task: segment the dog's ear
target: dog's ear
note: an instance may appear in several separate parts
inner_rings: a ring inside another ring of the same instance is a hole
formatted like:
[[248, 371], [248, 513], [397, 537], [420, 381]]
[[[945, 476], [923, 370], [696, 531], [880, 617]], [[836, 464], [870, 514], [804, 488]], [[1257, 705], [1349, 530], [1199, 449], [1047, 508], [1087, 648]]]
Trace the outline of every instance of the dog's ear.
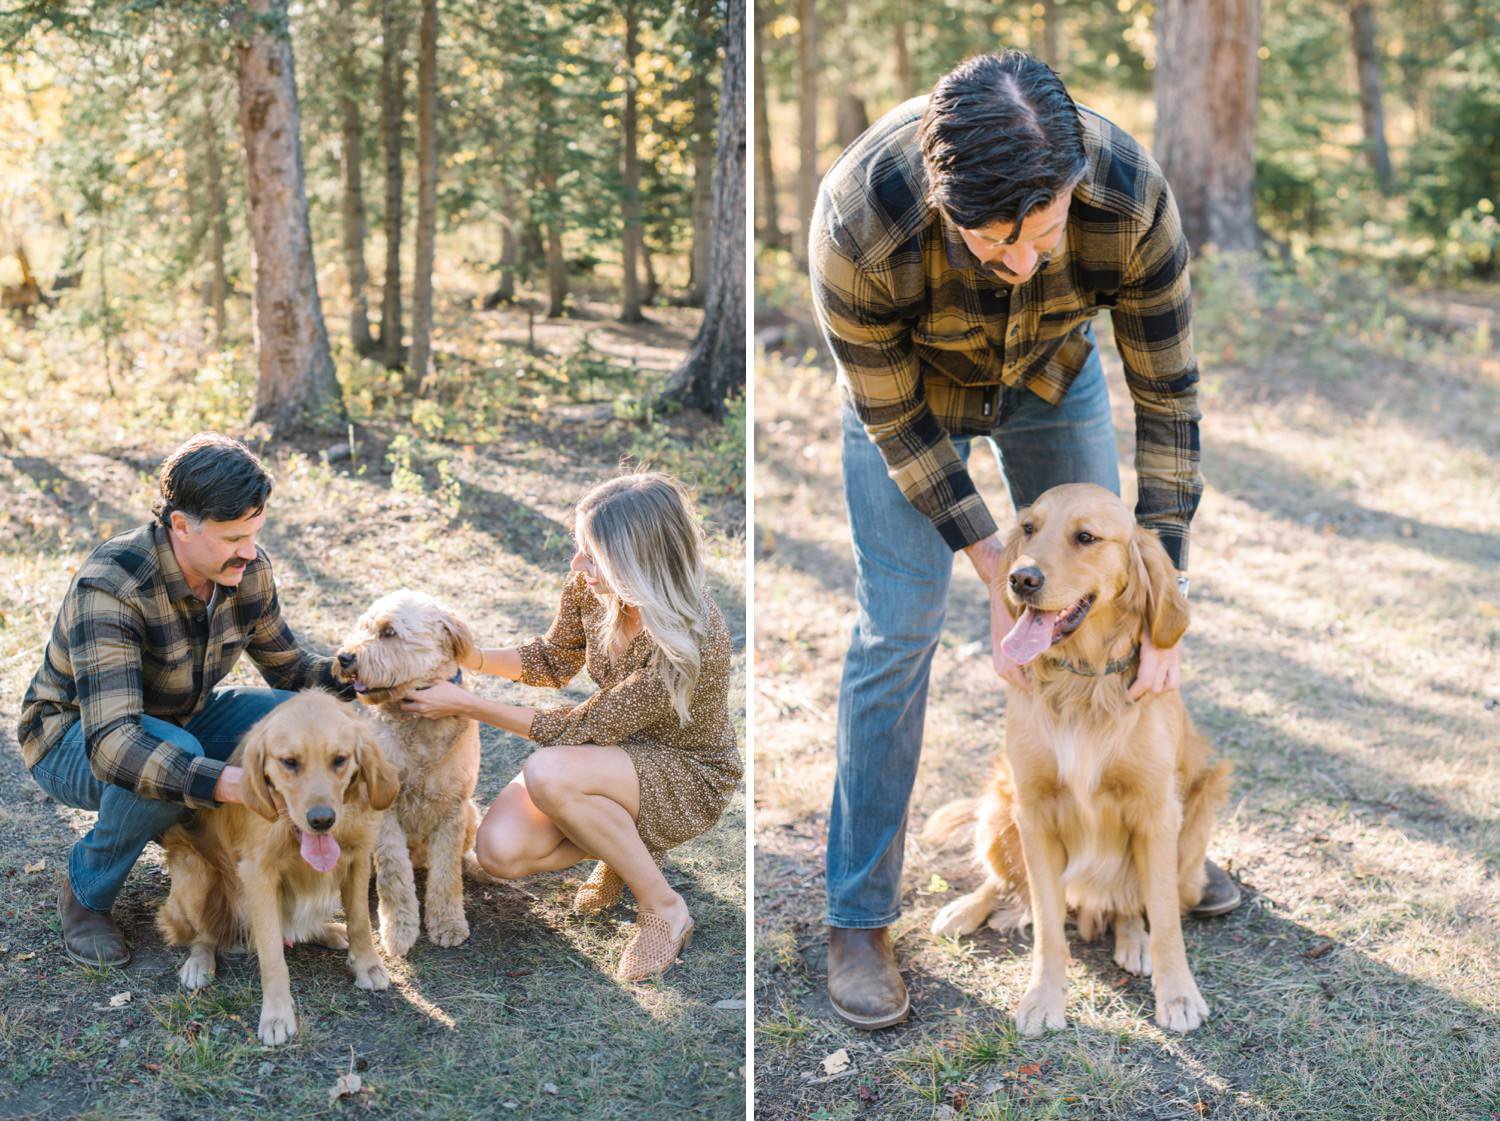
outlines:
[[243, 769], [240, 791], [243, 804], [268, 821], [275, 822], [280, 815], [265, 775], [265, 765], [270, 746], [270, 737], [267, 727], [267, 721], [263, 720], [252, 727], [245, 737], [241, 746], [238, 765]]
[[465, 622], [447, 610], [440, 610], [438, 617], [438, 622], [443, 631], [450, 656], [456, 661], [462, 662], [474, 651], [474, 640], [472, 632]]
[[1129, 545], [1129, 573], [1123, 600], [1126, 610], [1144, 617], [1153, 644], [1159, 649], [1169, 648], [1178, 642], [1189, 626], [1189, 610], [1187, 602], [1178, 587], [1176, 572], [1166, 551], [1155, 532], [1144, 527], [1136, 526]]
[[393, 803], [399, 791], [399, 777], [395, 768], [385, 760], [374, 731], [361, 721], [356, 730], [354, 754], [358, 772], [345, 795], [345, 802], [351, 801], [356, 787], [363, 787], [365, 801], [373, 810], [385, 810]]

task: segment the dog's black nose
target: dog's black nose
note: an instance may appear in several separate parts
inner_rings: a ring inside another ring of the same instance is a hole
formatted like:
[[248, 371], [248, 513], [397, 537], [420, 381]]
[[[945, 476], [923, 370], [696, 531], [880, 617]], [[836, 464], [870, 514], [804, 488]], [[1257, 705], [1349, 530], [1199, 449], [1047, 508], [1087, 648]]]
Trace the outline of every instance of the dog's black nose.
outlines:
[[1009, 582], [1012, 589], [1017, 595], [1025, 595], [1034, 593], [1040, 589], [1044, 582], [1044, 576], [1040, 569], [1033, 566], [1028, 566], [1013, 570], [1009, 575]]
[[307, 816], [308, 825], [314, 832], [324, 833], [334, 825], [336, 818], [336, 813], [331, 807], [323, 806], [316, 806], [309, 809]]
[[340, 667], [346, 670], [354, 666], [356, 659], [354, 654], [340, 652], [337, 657]]

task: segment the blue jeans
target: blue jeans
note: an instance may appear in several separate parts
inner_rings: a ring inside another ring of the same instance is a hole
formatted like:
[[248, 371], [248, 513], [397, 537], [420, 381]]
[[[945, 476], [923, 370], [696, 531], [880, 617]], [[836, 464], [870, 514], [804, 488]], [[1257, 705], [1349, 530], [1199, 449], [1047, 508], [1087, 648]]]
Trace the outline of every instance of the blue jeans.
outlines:
[[[889, 925], [900, 915], [900, 883], [908, 806], [921, 748], [931, 661], [945, 617], [954, 555], [929, 520], [909, 503], [887, 473], [885, 462], [851, 409], [845, 407], [843, 421], [843, 475], [855, 554], [857, 614], [840, 688], [837, 730], [837, 771], [825, 861], [829, 926], [872, 929]], [[1001, 465], [1015, 508], [1023, 507], [1054, 485], [1090, 481], [1120, 492], [1118, 466], [1105, 379], [1096, 348], [1059, 406], [1051, 406], [1029, 390], [1004, 388], [999, 424], [988, 440]], [[961, 436], [953, 444], [967, 463], [972, 440]]]
[[[43, 790], [62, 805], [99, 812], [93, 828], [71, 848], [67, 872], [75, 899], [87, 909], [107, 914], [145, 844], [190, 814], [181, 803], [142, 797], [126, 789], [95, 777], [85, 750], [82, 721], [70, 727], [61, 742], [37, 763], [31, 774]], [[227, 761], [245, 732], [257, 721], [294, 693], [267, 688], [234, 687], [216, 690], [207, 706], [183, 727], [155, 717], [143, 716], [140, 724], [147, 733], [197, 755]]]

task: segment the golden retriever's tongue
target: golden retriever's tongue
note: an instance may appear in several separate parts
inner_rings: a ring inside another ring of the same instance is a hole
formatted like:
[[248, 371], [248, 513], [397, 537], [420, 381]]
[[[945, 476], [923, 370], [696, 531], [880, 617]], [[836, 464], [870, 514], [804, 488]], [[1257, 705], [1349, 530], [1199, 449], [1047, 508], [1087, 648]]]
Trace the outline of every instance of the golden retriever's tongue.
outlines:
[[304, 860], [318, 871], [325, 873], [334, 869], [340, 857], [340, 848], [333, 835], [302, 832], [300, 836], [300, 851]]
[[1005, 655], [1017, 664], [1024, 665], [1050, 647], [1053, 642], [1055, 624], [1060, 612], [1038, 613], [1027, 607], [1002, 641], [1001, 648]]

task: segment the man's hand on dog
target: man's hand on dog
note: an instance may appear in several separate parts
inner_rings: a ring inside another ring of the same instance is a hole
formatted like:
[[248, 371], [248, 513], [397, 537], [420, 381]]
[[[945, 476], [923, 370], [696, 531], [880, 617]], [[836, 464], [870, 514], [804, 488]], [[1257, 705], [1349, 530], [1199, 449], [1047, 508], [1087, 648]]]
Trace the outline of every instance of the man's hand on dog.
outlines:
[[1129, 699], [1135, 701], [1148, 694], [1159, 694], [1176, 690], [1180, 687], [1181, 673], [1181, 642], [1165, 650], [1159, 649], [1152, 643], [1149, 631], [1144, 631], [1141, 637], [1141, 649], [1137, 676], [1129, 691]]

